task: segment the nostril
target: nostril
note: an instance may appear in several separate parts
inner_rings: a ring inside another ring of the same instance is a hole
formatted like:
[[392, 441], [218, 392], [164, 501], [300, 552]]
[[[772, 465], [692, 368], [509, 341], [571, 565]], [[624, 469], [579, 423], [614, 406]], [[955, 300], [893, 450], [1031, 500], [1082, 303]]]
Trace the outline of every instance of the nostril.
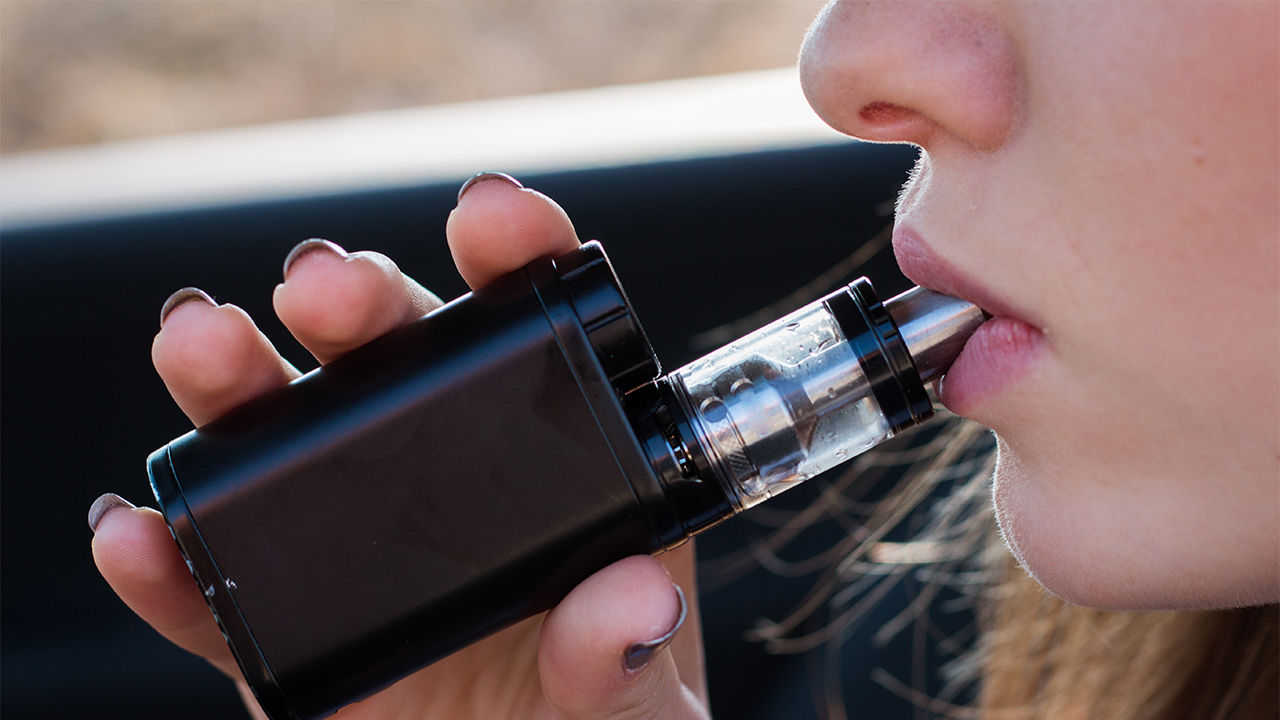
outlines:
[[859, 110], [859, 115], [863, 122], [875, 126], [896, 125], [912, 119], [917, 114], [910, 109], [890, 103], [877, 101], [864, 106]]
[[876, 101], [862, 106], [857, 113], [857, 126], [851, 129], [851, 134], [873, 142], [905, 142], [923, 145], [928, 141], [936, 127], [935, 123], [927, 116], [911, 107], [882, 101]]

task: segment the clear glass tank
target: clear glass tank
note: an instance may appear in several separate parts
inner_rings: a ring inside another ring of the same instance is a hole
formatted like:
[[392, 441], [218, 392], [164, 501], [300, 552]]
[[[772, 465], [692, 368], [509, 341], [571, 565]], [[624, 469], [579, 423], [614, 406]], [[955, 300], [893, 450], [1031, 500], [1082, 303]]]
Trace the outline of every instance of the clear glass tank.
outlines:
[[832, 313], [818, 300], [671, 373], [696, 425], [704, 453], [719, 469], [736, 496], [730, 499], [743, 511], [866, 450], [887, 438], [891, 433], [852, 348]]

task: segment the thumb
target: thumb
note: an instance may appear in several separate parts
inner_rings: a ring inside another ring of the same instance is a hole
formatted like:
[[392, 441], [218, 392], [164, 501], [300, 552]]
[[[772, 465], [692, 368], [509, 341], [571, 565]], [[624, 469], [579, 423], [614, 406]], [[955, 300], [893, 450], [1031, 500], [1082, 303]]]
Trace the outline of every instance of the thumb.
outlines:
[[682, 681], [668, 644], [680, 629], [688, 613], [685, 597], [656, 559], [638, 555], [610, 565], [581, 583], [545, 618], [539, 649], [539, 668], [544, 696], [562, 720], [592, 720], [604, 718], [692, 720], [710, 717], [700, 700]]

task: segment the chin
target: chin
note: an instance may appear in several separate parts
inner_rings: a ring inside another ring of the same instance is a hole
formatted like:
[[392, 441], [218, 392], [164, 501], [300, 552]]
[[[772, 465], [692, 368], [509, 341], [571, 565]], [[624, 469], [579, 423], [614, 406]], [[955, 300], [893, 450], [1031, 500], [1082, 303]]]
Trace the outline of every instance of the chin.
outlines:
[[1070, 479], [1046, 476], [1037, 471], [1036, 465], [998, 439], [998, 455], [993, 486], [994, 510], [1002, 537], [1020, 566], [1047, 591], [1071, 604], [1106, 610], [1141, 610], [1202, 607], [1217, 604], [1198, 596], [1187, 583], [1169, 581], [1178, 574], [1159, 572], [1158, 552], [1140, 545], [1152, 543], [1132, 526], [1111, 522], [1107, 512], [1089, 512], [1090, 503], [1079, 493], [1064, 500], [1061, 495], [1043, 491], [1056, 482], [1060, 488]]

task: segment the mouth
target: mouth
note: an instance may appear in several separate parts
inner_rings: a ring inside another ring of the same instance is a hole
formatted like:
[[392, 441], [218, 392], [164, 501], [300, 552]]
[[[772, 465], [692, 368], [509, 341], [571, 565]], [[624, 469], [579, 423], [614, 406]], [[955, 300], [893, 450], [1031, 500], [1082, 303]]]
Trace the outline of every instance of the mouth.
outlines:
[[954, 413], [981, 421], [992, 414], [1003, 391], [1016, 381], [1026, 376], [1044, 353], [1047, 343], [1044, 333], [1035, 322], [1013, 308], [1003, 298], [946, 262], [911, 228], [900, 226], [894, 229], [893, 246], [897, 261], [904, 275], [917, 285], [976, 304], [991, 317], [968, 340], [960, 354], [939, 382], [939, 395], [944, 405]]

